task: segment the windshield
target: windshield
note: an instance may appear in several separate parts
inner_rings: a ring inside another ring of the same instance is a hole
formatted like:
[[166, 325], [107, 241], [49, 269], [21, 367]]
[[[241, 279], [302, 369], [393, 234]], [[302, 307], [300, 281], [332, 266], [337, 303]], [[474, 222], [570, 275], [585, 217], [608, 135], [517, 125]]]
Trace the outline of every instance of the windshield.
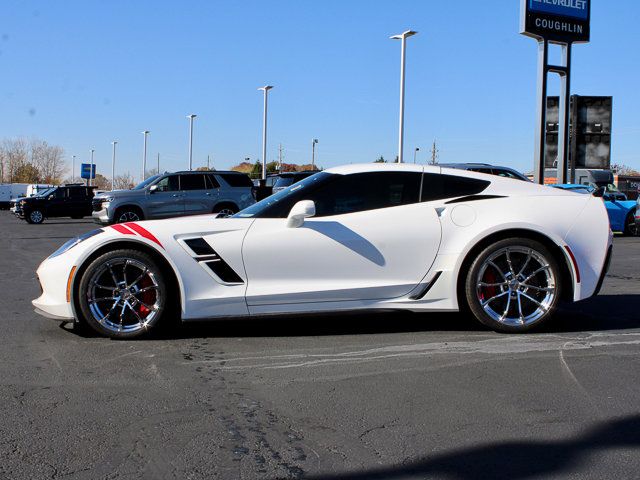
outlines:
[[153, 183], [158, 179], [163, 176], [162, 174], [158, 174], [148, 178], [134, 187], [133, 190], [140, 190], [144, 189], [148, 186]]
[[232, 216], [232, 218], [250, 218], [260, 216], [266, 210], [276, 206], [281, 203], [287, 203], [295, 198], [298, 202], [304, 195], [314, 190], [320, 185], [324, 183], [332, 174], [321, 172], [306, 178], [256, 203]]
[[56, 187], [51, 187], [53, 188], [48, 188], [43, 191], [37, 193], [33, 196], [41, 197], [39, 196], [46, 196], [52, 193], [56, 190]]

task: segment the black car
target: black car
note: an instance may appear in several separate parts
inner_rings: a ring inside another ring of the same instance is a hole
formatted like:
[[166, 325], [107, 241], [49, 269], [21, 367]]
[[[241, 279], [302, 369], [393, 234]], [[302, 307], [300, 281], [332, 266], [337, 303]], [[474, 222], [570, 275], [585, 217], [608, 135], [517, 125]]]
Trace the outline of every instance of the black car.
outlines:
[[40, 195], [21, 199], [16, 206], [16, 215], [29, 223], [38, 224], [42, 223], [45, 218], [62, 217], [81, 218], [85, 216], [91, 216], [92, 212], [92, 200], [94, 196], [96, 187], [89, 187], [79, 184], [69, 184], [62, 186], [54, 187]]

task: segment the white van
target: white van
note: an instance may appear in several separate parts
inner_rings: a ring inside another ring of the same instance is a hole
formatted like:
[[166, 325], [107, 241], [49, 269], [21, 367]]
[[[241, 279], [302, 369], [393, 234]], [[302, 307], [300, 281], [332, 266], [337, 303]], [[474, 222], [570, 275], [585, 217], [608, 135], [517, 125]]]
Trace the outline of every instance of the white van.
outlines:
[[8, 209], [10, 204], [11, 199], [19, 197], [23, 197], [27, 195], [27, 190], [30, 184], [11, 183], [13, 184], [0, 184], [0, 209]]

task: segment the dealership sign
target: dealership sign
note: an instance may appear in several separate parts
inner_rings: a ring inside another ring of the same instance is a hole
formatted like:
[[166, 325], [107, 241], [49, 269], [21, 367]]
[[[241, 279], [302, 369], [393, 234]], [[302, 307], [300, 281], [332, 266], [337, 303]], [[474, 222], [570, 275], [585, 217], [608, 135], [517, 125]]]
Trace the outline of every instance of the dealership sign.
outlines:
[[590, 38], [590, 0], [522, 0], [521, 19], [521, 33], [535, 38], [562, 43], [571, 43], [588, 42]]

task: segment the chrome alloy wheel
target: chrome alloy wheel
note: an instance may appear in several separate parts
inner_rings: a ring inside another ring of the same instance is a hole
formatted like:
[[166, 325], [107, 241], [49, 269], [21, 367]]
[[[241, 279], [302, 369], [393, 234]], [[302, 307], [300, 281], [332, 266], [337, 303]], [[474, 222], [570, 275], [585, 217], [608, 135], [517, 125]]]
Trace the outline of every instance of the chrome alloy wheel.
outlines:
[[217, 218], [222, 218], [230, 216], [235, 214], [236, 213], [234, 210], [227, 208], [223, 208], [217, 212]]
[[138, 214], [133, 211], [124, 211], [119, 217], [117, 221], [117, 223], [122, 223], [129, 222], [140, 221], [140, 218]]
[[483, 262], [479, 270], [476, 281], [476, 294], [481, 307], [494, 320], [504, 325], [518, 327], [526, 326], [535, 322], [549, 311], [554, 302], [557, 292], [556, 279], [549, 261], [541, 254], [534, 249], [523, 247], [511, 246], [497, 250]]
[[134, 259], [122, 258], [117, 258], [108, 261], [94, 272], [89, 281], [87, 292], [87, 303], [91, 314], [96, 321], [106, 329], [115, 333], [131, 333], [146, 329], [151, 321], [159, 314], [162, 303], [162, 292], [155, 276], [144, 264]]

